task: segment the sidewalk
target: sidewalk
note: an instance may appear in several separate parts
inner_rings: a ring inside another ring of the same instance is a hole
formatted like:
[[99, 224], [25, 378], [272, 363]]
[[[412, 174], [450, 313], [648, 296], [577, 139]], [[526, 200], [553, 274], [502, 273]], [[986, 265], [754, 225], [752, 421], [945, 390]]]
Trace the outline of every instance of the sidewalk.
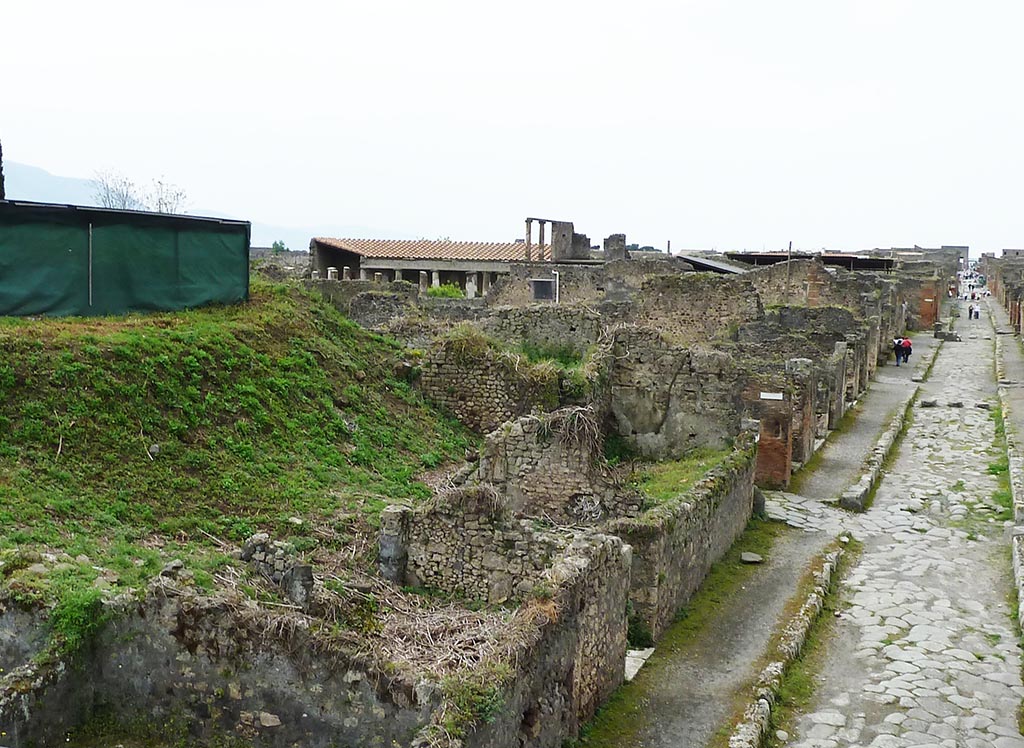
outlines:
[[897, 411], [905, 406], [908, 398], [916, 389], [912, 376], [924, 374], [922, 370], [929, 353], [939, 341], [923, 332], [914, 337], [913, 365], [896, 366], [891, 360], [877, 369], [874, 379], [856, 407], [854, 422], [840, 433], [833, 433], [823, 446], [812, 472], [804, 477], [799, 471], [795, 477], [799, 496], [820, 501], [837, 501], [844, 490], [859, 479], [865, 458]]

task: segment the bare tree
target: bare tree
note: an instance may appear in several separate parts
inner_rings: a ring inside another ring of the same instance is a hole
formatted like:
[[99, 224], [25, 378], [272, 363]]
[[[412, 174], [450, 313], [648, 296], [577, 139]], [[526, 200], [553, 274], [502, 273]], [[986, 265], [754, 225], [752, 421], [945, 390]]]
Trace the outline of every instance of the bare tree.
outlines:
[[96, 172], [91, 182], [93, 186], [93, 197], [100, 207], [129, 210], [144, 210], [146, 206], [142, 193], [133, 181], [121, 174], [111, 171]]
[[184, 212], [187, 201], [187, 196], [184, 190], [162, 178], [154, 179], [148, 193], [146, 204], [148, 209], [157, 212], [174, 214]]
[[129, 178], [119, 173], [111, 171], [96, 172], [92, 180], [94, 200], [102, 207], [129, 210], [146, 210], [162, 213], [182, 213], [187, 205], [187, 195], [183, 189], [161, 177], [153, 180], [148, 189], [139, 186]]

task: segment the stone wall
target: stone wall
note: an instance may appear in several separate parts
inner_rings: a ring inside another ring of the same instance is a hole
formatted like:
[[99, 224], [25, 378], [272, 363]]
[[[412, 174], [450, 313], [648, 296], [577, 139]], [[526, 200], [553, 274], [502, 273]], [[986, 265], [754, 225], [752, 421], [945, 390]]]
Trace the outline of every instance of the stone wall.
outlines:
[[733, 455], [727, 462], [712, 471], [694, 487], [671, 501], [651, 509], [638, 517], [615, 520], [605, 525], [605, 532], [616, 535], [633, 548], [630, 600], [635, 614], [656, 638], [671, 624], [680, 608], [686, 604], [699, 587], [713, 563], [722, 557], [745, 527], [752, 513], [753, 479], [757, 447], [751, 432], [743, 432], [737, 439]]
[[481, 487], [465, 487], [436, 498], [431, 504], [418, 510], [397, 506], [387, 508], [382, 516], [380, 542], [382, 571], [386, 577], [400, 584], [435, 589], [492, 604], [528, 597], [543, 571], [550, 567], [554, 557], [570, 544], [574, 534], [564, 531], [538, 529], [533, 521], [515, 518], [493, 493]]
[[561, 304], [557, 306], [534, 305], [523, 307], [507, 307], [491, 308], [489, 315], [480, 320], [481, 327], [486, 334], [509, 345], [518, 346], [525, 343], [543, 351], [567, 351], [581, 358], [598, 340], [603, 326], [601, 316], [590, 307], [582, 305]]
[[507, 423], [487, 436], [481, 451], [479, 467], [467, 480], [472, 484], [486, 484], [496, 492], [504, 506], [515, 515], [536, 517], [559, 523], [590, 524], [608, 518], [636, 513], [640, 501], [630, 493], [622, 490], [612, 478], [603, 455], [603, 435], [594, 411], [588, 407], [572, 407], [536, 416], [528, 416]]
[[786, 371], [792, 378], [793, 389], [791, 425], [792, 435], [792, 462], [803, 464], [813, 455], [816, 435], [817, 389], [819, 380], [815, 372], [814, 362], [805, 358], [794, 358], [786, 362]]
[[607, 298], [633, 297], [642, 289], [644, 281], [651, 277], [668, 274], [677, 275], [692, 272], [692, 266], [681, 259], [666, 255], [658, 258], [626, 259], [586, 264], [550, 263], [515, 264], [510, 267], [510, 272], [495, 282], [487, 296], [488, 304], [496, 306], [522, 306], [536, 304], [550, 306], [551, 302], [534, 302], [530, 280], [534, 278], [552, 279], [558, 272], [559, 304], [587, 304], [594, 305]]
[[559, 400], [559, 377], [556, 371], [533, 366], [522, 357], [502, 353], [491, 348], [480, 335], [471, 338], [441, 339], [428, 354], [423, 363], [418, 385], [424, 396], [472, 430], [482, 433], [490, 432], [505, 422], [538, 408], [548, 410], [557, 407]]
[[629, 317], [621, 320], [656, 329], [669, 341], [681, 345], [704, 346], [716, 339], [732, 337], [740, 324], [763, 317], [761, 301], [746, 274], [729, 276], [706, 273], [684, 273], [686, 274], [653, 276], [645, 279], [636, 295], [636, 301], [628, 311]]
[[[630, 587], [631, 549], [618, 538], [595, 533], [576, 539], [538, 580], [541, 587], [550, 591], [550, 597], [535, 598], [519, 610], [509, 627], [512, 631], [525, 624], [533, 627], [533, 633], [510, 656], [515, 675], [503, 692], [503, 707], [491, 723], [481, 725], [463, 740], [465, 748], [558, 748], [578, 736], [581, 729], [623, 681], [626, 646], [626, 603]], [[414, 746], [449, 746], [436, 732], [433, 739], [426, 737], [414, 742]]]
[[602, 264], [567, 264], [546, 262], [512, 264], [507, 275], [500, 276], [491, 287], [486, 297], [487, 304], [494, 306], [524, 306], [535, 304], [553, 307], [554, 301], [534, 301], [530, 279], [554, 279], [554, 272], [558, 272], [559, 304], [596, 303], [604, 294]]
[[613, 349], [614, 365], [611, 376], [611, 411], [615, 431], [644, 456], [651, 459], [675, 457], [696, 446], [722, 447], [739, 432], [741, 375], [735, 369], [729, 355], [720, 352], [680, 347], [663, 338], [657, 330], [643, 327], [624, 326], [615, 331]]
[[166, 584], [152, 588], [145, 602], [125, 601], [107, 604], [111, 619], [88, 650], [72, 664], [58, 659], [32, 663], [5, 673], [0, 685], [0, 729], [14, 747], [66, 744], [66, 733], [96, 713], [119, 721], [161, 726], [197, 746], [227, 734], [260, 746], [325, 748], [336, 745], [340, 734], [352, 745], [406, 745], [430, 718], [440, 700], [436, 689], [390, 674], [314, 633], [291, 615], [265, 613], [243, 599], [200, 597], [193, 589]]

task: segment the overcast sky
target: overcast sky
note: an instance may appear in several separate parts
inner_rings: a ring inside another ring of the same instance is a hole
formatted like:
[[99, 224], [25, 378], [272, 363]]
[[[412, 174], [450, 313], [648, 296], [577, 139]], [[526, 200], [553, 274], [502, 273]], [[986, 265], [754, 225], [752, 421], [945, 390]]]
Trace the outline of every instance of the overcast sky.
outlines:
[[507, 240], [521, 236], [525, 215], [571, 220], [596, 242], [611, 232], [625, 232], [629, 241], [678, 248], [773, 249], [780, 247], [854, 249], [882, 246], [970, 244], [973, 252], [1024, 246], [1024, 84], [1024, 4], [1018, 0], [715, 0], [666, 2], [386, 0], [330, 1], [182, 0], [164, 3], [52, 0], [3, 3], [0, 38], [5, 74], [0, 90], [0, 134], [6, 158], [66, 176], [90, 177], [98, 169], [116, 169], [143, 182], [159, 174], [187, 189], [192, 204], [281, 225], [362, 224], [432, 238]]

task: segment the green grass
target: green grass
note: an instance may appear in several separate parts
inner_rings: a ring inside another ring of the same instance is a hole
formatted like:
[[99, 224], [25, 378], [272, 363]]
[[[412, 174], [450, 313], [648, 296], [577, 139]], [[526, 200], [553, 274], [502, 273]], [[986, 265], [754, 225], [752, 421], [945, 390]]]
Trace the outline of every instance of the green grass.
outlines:
[[[836, 613], [845, 607], [838, 594], [838, 581], [854, 566], [864, 548], [859, 541], [851, 539], [833, 575], [829, 591], [823, 601], [822, 611], [810, 627], [800, 654], [785, 670], [771, 717], [772, 724], [764, 743], [765, 748], [781, 748], [785, 745], [775, 735], [780, 729], [793, 734], [793, 728], [799, 716], [811, 706], [816, 693], [818, 678], [828, 660], [828, 650], [836, 629]], [[794, 608], [802, 604], [813, 584], [813, 579], [806, 577], [793, 601]]]
[[997, 406], [991, 410], [989, 416], [995, 422], [995, 432], [994, 445], [997, 449], [1000, 456], [997, 460], [988, 465], [987, 472], [995, 477], [997, 482], [997, 487], [992, 495], [992, 500], [999, 508], [996, 518], [1000, 522], [1014, 519], [1013, 495], [1010, 482], [1005, 425], [1001, 407]]
[[[294, 538], [299, 546], [311, 547], [310, 524], [327, 524], [343, 543], [354, 524], [373, 524], [382, 507], [395, 500], [416, 503], [432, 492], [415, 478], [420, 470], [461, 457], [470, 439], [459, 425], [431, 411], [406, 381], [395, 378], [396, 363], [405, 355], [398, 344], [362, 330], [321, 299], [294, 288], [254, 281], [250, 303], [175, 313], [88, 319], [0, 319], [0, 549], [35, 547], [90, 558], [80, 568], [103, 565], [117, 573], [119, 585], [136, 585], [156, 572], [169, 555], [204, 550], [195, 572], [201, 585], [226, 558], [209, 536], [236, 543], [258, 529]], [[296, 515], [307, 520], [302, 526], [287, 521]]]
[[640, 731], [649, 724], [647, 705], [652, 695], [664, 689], [666, 672], [672, 661], [685, 658], [688, 649], [699, 645], [701, 640], [714, 637], [715, 621], [726, 612], [732, 600], [759, 567], [740, 563], [741, 551], [751, 551], [766, 557], [770, 554], [775, 539], [788, 530], [783, 524], [754, 518], [744, 532], [720, 561], [714, 565], [696, 594], [677, 614], [677, 619], [662, 636], [655, 652], [633, 681], [620, 687], [584, 729], [576, 745], [589, 748], [627, 748], [640, 745]]
[[716, 449], [704, 447], [692, 450], [676, 460], [657, 463], [644, 467], [636, 478], [635, 486], [647, 496], [647, 506], [654, 506], [673, 499], [693, 486], [710, 471], [724, 462], [733, 454], [732, 448]]

